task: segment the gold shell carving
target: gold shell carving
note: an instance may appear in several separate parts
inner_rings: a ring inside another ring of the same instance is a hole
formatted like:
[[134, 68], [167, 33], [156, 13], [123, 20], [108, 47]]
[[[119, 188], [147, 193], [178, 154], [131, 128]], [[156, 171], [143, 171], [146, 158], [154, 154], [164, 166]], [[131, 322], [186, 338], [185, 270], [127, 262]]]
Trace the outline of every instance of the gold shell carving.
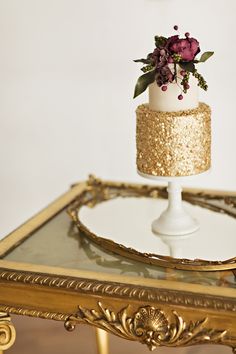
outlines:
[[126, 339], [140, 342], [147, 345], [151, 351], [160, 346], [176, 347], [179, 346], [186, 346], [203, 343], [210, 343], [232, 345], [232, 339], [228, 338], [226, 330], [215, 330], [207, 327], [208, 318], [207, 317], [198, 321], [187, 323], [176, 311], [172, 311], [168, 314], [161, 310], [151, 306], [141, 307], [133, 315], [129, 315], [129, 307], [125, 307], [115, 314], [112, 310], [105, 308], [100, 301], [98, 304], [98, 310], [93, 309], [91, 310], [79, 306], [78, 312], [70, 317], [65, 323], [65, 327], [70, 330], [74, 328], [77, 323], [86, 323], [100, 328]]
[[135, 314], [134, 319], [134, 327], [136, 331], [137, 336], [145, 334], [143, 333], [145, 332], [151, 334], [154, 332], [159, 335], [168, 331], [168, 322], [163, 312], [159, 310], [149, 306], [148, 307], [144, 307], [140, 308], [138, 312]]
[[11, 322], [10, 317], [9, 317], [4, 313], [0, 313], [0, 350], [5, 350], [11, 347], [14, 342], [15, 342], [16, 334], [15, 329]]

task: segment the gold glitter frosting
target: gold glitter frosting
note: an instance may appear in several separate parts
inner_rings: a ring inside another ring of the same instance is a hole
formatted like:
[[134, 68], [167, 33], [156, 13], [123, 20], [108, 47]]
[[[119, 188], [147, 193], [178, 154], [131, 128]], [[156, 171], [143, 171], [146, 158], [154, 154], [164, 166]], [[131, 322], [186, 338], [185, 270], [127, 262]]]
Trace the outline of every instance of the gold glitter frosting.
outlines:
[[138, 106], [136, 111], [137, 119], [136, 133], [137, 153], [137, 168], [142, 173], [154, 176], [186, 176], [198, 174], [208, 170], [211, 165], [211, 110], [209, 106], [204, 103], [200, 103], [197, 109], [174, 112], [162, 112], [150, 110], [147, 104]]

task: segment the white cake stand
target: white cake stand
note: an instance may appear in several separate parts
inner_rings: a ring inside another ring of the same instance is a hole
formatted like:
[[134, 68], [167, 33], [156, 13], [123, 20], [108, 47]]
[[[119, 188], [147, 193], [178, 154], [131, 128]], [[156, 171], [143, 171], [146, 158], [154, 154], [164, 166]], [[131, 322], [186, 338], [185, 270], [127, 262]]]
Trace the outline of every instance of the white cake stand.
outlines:
[[195, 219], [185, 211], [182, 200], [182, 189], [180, 183], [183, 179], [189, 178], [187, 177], [161, 177], [145, 174], [139, 171], [137, 171], [140, 176], [150, 179], [155, 180], [162, 180], [168, 182], [168, 189], [167, 187], [168, 195], [168, 206], [166, 210], [160, 215], [158, 219], [154, 220], [152, 224], [152, 231], [156, 234], [167, 235], [172, 236], [176, 235], [177, 236], [189, 234], [194, 232], [199, 229], [199, 222]]

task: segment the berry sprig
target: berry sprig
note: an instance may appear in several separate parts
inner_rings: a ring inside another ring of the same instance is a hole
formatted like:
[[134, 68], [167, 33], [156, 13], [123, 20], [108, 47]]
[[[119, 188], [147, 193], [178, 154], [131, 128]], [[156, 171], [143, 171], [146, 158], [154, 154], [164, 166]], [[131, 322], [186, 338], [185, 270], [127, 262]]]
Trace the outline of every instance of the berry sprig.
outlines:
[[198, 86], [204, 90], [207, 91], [208, 87], [208, 86], [205, 80], [201, 74], [197, 72], [197, 70], [195, 69], [192, 74], [198, 81]]
[[147, 65], [140, 69], [145, 73], [148, 72], [154, 69], [154, 66], [152, 64], [148, 64], [150, 65]]
[[185, 95], [190, 87], [189, 82], [190, 76], [190, 72], [187, 72], [183, 70], [181, 70], [180, 73], [183, 77], [182, 82], [181, 80], [181, 84], [183, 87], [183, 93], [184, 91]]
[[178, 64], [181, 60], [182, 59], [181, 55], [177, 54], [173, 54], [172, 57], [174, 63]]

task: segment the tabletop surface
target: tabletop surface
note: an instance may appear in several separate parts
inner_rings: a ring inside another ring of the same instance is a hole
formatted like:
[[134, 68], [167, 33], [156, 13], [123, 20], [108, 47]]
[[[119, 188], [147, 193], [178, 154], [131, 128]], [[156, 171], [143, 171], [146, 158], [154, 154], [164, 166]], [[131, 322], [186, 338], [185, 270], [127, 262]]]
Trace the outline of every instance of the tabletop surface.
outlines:
[[56, 215], [34, 232], [26, 239], [12, 249], [3, 259], [9, 261], [26, 263], [72, 269], [93, 271], [105, 274], [119, 274], [124, 276], [128, 276], [175, 281], [221, 287], [236, 288], [236, 283], [232, 271], [208, 272], [185, 271], [165, 268], [152, 265], [143, 264], [142, 262], [134, 261], [101, 249], [101, 248], [87, 239], [83, 234], [78, 232], [68, 215], [65, 209]]

